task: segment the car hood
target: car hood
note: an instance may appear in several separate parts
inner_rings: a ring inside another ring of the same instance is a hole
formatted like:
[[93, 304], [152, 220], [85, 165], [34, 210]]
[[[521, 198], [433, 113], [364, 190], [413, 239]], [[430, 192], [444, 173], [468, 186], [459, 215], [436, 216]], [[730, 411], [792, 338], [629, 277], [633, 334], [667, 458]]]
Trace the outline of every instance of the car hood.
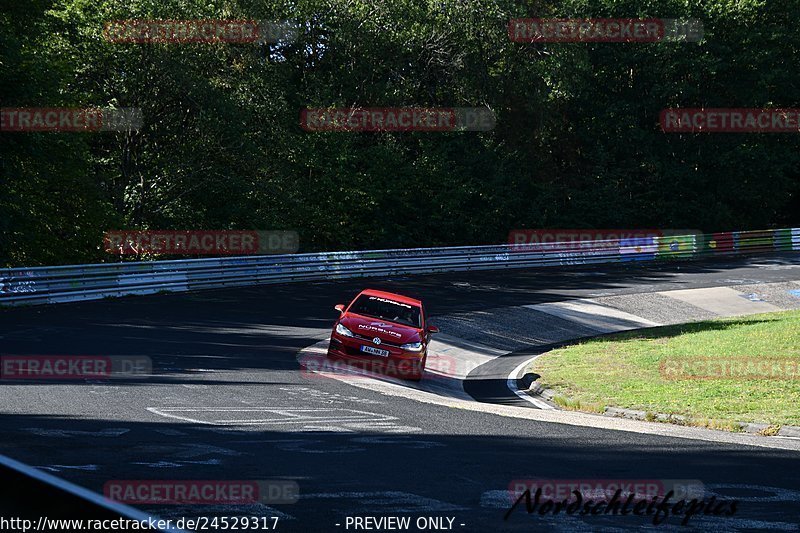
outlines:
[[378, 337], [383, 341], [387, 341], [394, 344], [404, 344], [414, 342], [420, 342], [420, 336], [421, 330], [413, 327], [374, 318], [365, 317], [353, 314], [346, 314], [341, 318], [340, 323], [356, 334], [370, 338]]

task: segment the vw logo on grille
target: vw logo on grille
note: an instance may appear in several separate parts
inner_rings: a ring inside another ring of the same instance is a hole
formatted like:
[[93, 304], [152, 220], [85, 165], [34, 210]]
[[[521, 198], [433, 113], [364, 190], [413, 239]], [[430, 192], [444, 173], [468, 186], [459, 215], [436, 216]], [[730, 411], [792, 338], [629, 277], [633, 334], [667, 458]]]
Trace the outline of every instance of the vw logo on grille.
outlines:
[[373, 343], [376, 345], [380, 345], [381, 343], [381, 339], [377, 337], [373, 338]]

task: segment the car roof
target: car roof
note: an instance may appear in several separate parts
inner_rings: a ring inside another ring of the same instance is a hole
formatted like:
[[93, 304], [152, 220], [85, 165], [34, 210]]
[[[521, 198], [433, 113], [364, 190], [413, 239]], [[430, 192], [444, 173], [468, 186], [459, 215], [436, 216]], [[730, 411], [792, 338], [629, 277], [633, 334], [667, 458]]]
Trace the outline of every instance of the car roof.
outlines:
[[375, 296], [390, 299], [399, 302], [418, 306], [422, 305], [421, 301], [416, 299], [400, 295], [399, 294], [382, 291], [371, 289], [367, 289], [362, 291], [359, 295]]

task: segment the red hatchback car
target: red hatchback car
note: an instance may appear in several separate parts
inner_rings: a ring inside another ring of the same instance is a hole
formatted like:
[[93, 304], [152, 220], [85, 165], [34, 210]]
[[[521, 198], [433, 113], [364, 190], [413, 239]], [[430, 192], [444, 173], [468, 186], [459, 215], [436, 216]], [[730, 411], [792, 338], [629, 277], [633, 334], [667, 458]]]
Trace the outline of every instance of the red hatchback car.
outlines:
[[349, 360], [353, 366], [416, 381], [421, 379], [425, 368], [428, 344], [432, 333], [438, 333], [438, 328], [427, 323], [427, 318], [422, 301], [396, 294], [369, 289], [361, 292], [346, 308], [341, 303], [334, 307], [342, 314], [334, 325], [328, 350], [328, 358]]

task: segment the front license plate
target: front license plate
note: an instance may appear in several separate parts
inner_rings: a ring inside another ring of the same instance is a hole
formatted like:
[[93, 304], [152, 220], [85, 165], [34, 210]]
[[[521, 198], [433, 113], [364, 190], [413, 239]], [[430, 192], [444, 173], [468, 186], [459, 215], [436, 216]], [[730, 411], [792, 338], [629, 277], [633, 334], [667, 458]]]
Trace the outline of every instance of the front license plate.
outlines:
[[385, 357], [389, 356], [390, 352], [387, 350], [380, 349], [369, 346], [362, 345], [360, 348], [362, 352], [368, 353], [374, 355]]

